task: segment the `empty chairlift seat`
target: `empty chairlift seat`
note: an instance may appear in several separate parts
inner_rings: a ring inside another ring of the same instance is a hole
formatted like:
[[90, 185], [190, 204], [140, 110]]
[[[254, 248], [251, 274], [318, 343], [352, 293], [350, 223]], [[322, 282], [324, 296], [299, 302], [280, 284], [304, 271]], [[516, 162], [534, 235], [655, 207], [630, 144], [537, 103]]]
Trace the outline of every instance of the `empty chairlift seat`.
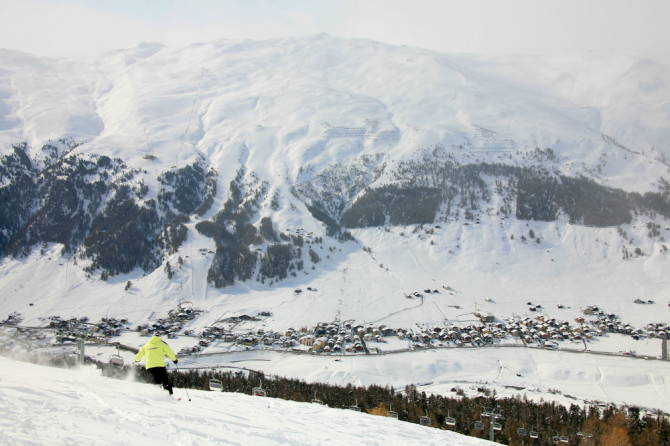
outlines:
[[116, 354], [114, 355], [110, 355], [109, 360], [109, 364], [116, 367], [122, 367], [124, 366], [124, 362], [123, 358], [120, 355]]
[[252, 395], [255, 396], [259, 396], [263, 397], [267, 396], [267, 394], [266, 390], [261, 387], [254, 387], [252, 390]]
[[209, 390], [214, 391], [222, 391], [223, 387], [221, 381], [217, 379], [210, 379], [209, 382]]

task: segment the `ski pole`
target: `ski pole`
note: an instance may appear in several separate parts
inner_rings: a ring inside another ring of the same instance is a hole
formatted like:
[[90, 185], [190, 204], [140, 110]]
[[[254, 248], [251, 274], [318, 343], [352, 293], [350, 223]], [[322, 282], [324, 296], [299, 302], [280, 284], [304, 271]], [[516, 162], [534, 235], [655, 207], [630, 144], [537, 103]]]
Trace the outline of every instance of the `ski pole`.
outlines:
[[[191, 400], [190, 396], [186, 387], [184, 387], [184, 389], [188, 398], [189, 403]], [[175, 367], [175, 371], [177, 372], [181, 369], [179, 367]]]

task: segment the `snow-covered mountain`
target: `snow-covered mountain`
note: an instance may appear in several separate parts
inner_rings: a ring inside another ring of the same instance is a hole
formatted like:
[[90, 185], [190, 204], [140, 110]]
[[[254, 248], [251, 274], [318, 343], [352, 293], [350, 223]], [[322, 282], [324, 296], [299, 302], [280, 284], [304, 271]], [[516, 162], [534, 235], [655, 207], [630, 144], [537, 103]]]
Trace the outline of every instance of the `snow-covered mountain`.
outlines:
[[[668, 67], [661, 62], [612, 56], [499, 58], [449, 55], [361, 40], [344, 40], [325, 36], [271, 41], [222, 41], [175, 49], [152, 43], [85, 61], [43, 59], [3, 50], [2, 65], [2, 148], [25, 139], [37, 150], [47, 141], [67, 137], [89, 141], [79, 151], [111, 156], [123, 155], [124, 160], [136, 166], [147, 153], [159, 157], [148, 164], [161, 171], [192, 158], [196, 150], [209, 156], [214, 163], [244, 161], [260, 173], [288, 175], [294, 181], [301, 166], [320, 170], [331, 164], [354, 160], [362, 154], [389, 153], [394, 159], [410, 155], [418, 149], [440, 145], [450, 149], [463, 145], [466, 157], [482, 156], [482, 151], [498, 152], [490, 157], [512, 156], [518, 151], [550, 148], [573, 161], [587, 166], [564, 166], [566, 173], [582, 173], [578, 167], [595, 167], [600, 156], [623, 146], [650, 160], [670, 156], [666, 124], [669, 111]], [[625, 166], [603, 166], [605, 179], [642, 161], [631, 155]]]
[[205, 312], [187, 328], [199, 332], [222, 321], [247, 316], [255, 319], [234, 325], [239, 329], [284, 331], [334, 321], [405, 327], [464, 323], [486, 312], [498, 319], [544, 316], [574, 323], [587, 305], [597, 306], [637, 329], [669, 319], [670, 157], [670, 71], [664, 62], [619, 56], [495, 57], [444, 54], [362, 40], [347, 40], [323, 36], [263, 41], [220, 41], [175, 48], [149, 43], [86, 60], [46, 59], [4, 50], [0, 52], [0, 285], [0, 318], [17, 312], [26, 325], [41, 325], [47, 316], [127, 319], [131, 329], [166, 315], [184, 300]]

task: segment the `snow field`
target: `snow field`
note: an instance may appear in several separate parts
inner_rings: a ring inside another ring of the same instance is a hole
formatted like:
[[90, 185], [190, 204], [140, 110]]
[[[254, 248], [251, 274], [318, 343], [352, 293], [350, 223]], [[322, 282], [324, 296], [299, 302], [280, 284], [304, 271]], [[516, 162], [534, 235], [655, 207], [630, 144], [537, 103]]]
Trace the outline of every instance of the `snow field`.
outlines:
[[362, 445], [437, 445], [470, 446], [492, 444], [485, 441], [437, 429], [341, 409], [333, 409], [319, 405], [237, 394], [189, 390], [190, 402], [184, 389], [175, 388], [175, 397], [182, 397], [177, 402], [157, 386], [103, 378], [97, 369], [86, 367], [74, 371], [34, 365], [0, 357], [0, 427], [3, 433], [3, 444], [12, 445], [38, 444], [107, 445], [165, 444], [170, 445], [321, 445], [339, 444]]

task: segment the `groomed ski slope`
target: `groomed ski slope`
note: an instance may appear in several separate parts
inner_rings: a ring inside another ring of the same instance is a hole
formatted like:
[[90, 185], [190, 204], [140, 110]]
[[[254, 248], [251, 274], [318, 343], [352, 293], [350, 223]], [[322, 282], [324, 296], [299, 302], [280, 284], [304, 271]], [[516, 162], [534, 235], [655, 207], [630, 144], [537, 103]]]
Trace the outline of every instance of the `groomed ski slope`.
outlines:
[[175, 389], [175, 396], [182, 397], [181, 401], [173, 401], [166, 392], [153, 385], [104, 378], [97, 369], [90, 367], [73, 370], [60, 369], [25, 363], [2, 357], [0, 361], [0, 427], [3, 445], [50, 444], [89, 445], [227, 445], [386, 445], [430, 445], [475, 446], [493, 443], [450, 432], [377, 416], [312, 404], [238, 394], [189, 390], [190, 400], [183, 389]]

